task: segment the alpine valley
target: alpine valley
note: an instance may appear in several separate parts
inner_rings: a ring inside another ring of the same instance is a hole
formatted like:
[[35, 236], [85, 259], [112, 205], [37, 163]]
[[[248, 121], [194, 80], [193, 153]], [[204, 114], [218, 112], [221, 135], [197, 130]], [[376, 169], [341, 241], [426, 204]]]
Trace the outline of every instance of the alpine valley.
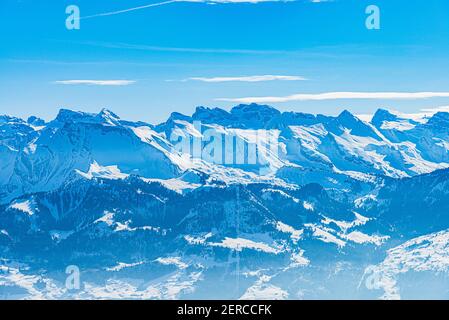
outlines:
[[[47, 122], [35, 117], [24, 120], [10, 116], [0, 116], [0, 297], [6, 299], [383, 299], [449, 299], [449, 113], [441, 112], [411, 116], [379, 109], [370, 120], [363, 120], [347, 111], [331, 116], [279, 111], [269, 106], [252, 104], [235, 106], [231, 111], [198, 107], [192, 117], [174, 112], [166, 122], [157, 125], [123, 120], [107, 109], [93, 114], [62, 109], [54, 120]], [[205, 137], [205, 132], [233, 143], [211, 157], [195, 156], [194, 147], [182, 148], [173, 140], [200, 141], [200, 148], [205, 151], [212, 140]], [[239, 154], [248, 161], [211, 161]], [[249, 161], [251, 149], [258, 155], [258, 161]], [[79, 270], [79, 281], [70, 282]]]

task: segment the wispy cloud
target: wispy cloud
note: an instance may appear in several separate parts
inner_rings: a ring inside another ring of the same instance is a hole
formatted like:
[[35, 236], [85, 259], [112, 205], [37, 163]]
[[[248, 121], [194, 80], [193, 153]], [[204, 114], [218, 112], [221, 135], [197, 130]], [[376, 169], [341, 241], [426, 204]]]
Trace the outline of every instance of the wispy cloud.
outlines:
[[329, 93], [309, 94], [297, 94], [286, 96], [275, 96], [255, 97], [233, 98], [220, 98], [215, 100], [222, 101], [245, 103], [278, 103], [294, 101], [316, 101], [329, 100], [352, 99], [425, 99], [443, 97], [449, 97], [449, 92], [327, 92]]
[[154, 52], [164, 52], [187, 53], [212, 54], [254, 54], [258, 55], [273, 54], [286, 54], [290, 51], [278, 50], [262, 50], [240, 49], [214, 48], [199, 48], [177, 47], [165, 47], [140, 44], [119, 43], [105, 42], [81, 41], [77, 41], [75, 42], [70, 42], [82, 45], [92, 46], [104, 48], [117, 49], [124, 49]]
[[[255, 4], [265, 2], [294, 2], [297, 0], [171, 0], [167, 1], [156, 3], [135, 7], [119, 10], [102, 13], [81, 17], [80, 19], [87, 19], [106, 16], [116, 15], [149, 8], [154, 7], [162, 6], [174, 3], [179, 3], [183, 2], [192, 3], [220, 4], [245, 3], [251, 3]], [[319, 1], [313, 0], [310, 2], [322, 2], [323, 0]]]
[[426, 108], [422, 108], [421, 111], [424, 112], [434, 113], [441, 112], [449, 112], [449, 106], [438, 106], [440, 107]]
[[130, 85], [135, 83], [137, 81], [131, 80], [63, 80], [61, 81], [55, 81], [56, 84], [69, 85], [87, 85], [106, 86], [125, 86]]
[[182, 82], [189, 81], [198, 81], [211, 83], [232, 82], [253, 82], [276, 81], [303, 81], [308, 79], [301, 76], [276, 75], [255, 75], [253, 76], [249, 76], [227, 77], [193, 77], [186, 79], [180, 81], [184, 81]]

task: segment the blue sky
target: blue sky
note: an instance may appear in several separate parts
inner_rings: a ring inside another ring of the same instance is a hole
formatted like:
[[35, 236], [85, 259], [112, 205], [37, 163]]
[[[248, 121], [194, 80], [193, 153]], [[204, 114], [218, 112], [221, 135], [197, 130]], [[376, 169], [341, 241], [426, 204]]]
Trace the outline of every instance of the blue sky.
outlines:
[[[35, 115], [48, 119], [53, 118], [60, 107], [95, 112], [106, 106], [124, 118], [157, 123], [164, 120], [174, 111], [191, 114], [198, 105], [229, 108], [241, 101], [251, 101], [252, 97], [283, 110], [335, 114], [346, 108], [357, 114], [367, 114], [382, 106], [407, 112], [449, 105], [449, 58], [449, 2], [445, 0], [408, 1], [400, 0], [357, 0], [265, 2], [251, 3], [209, 3], [180, 1], [119, 14], [83, 19], [83, 17], [133, 8], [159, 2], [146, 0], [39, 0], [1, 0], [0, 5], [0, 113], [24, 117]], [[365, 8], [372, 3], [380, 8], [381, 30], [367, 30]], [[80, 30], [66, 30], [67, 5], [78, 5], [82, 17]], [[359, 98], [346, 94], [322, 95], [330, 92], [349, 92], [359, 94]], [[421, 92], [441, 93], [428, 96], [415, 94]], [[385, 96], [384, 92], [400, 95]]]

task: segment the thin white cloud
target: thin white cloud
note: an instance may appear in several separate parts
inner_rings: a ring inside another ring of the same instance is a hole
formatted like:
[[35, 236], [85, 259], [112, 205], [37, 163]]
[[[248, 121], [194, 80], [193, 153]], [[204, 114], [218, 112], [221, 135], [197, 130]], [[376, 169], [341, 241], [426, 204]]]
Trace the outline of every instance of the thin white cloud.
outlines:
[[233, 98], [220, 98], [215, 100], [222, 101], [245, 103], [278, 103], [296, 101], [317, 101], [330, 100], [353, 99], [425, 99], [443, 97], [449, 97], [449, 92], [327, 92], [329, 93], [309, 94], [297, 94], [286, 96], [275, 96], [255, 97]]
[[356, 114], [356, 118], [357, 117], [361, 120], [366, 122], [370, 122], [372, 120], [373, 116], [373, 114]]
[[440, 112], [449, 112], [449, 106], [438, 106], [440, 107], [428, 108], [424, 108], [420, 110], [423, 112], [435, 113]]
[[[130, 8], [108, 12], [91, 15], [79, 18], [82, 19], [88, 19], [97, 17], [108, 16], [126, 13], [139, 10], [166, 5], [178, 2], [202, 3], [211, 4], [220, 4], [251, 3], [255, 4], [265, 2], [294, 2], [298, 0], [171, 0], [158, 3], [154, 3], [146, 5]], [[309, 2], [325, 2], [325, 0], [312, 0]]]
[[135, 83], [137, 81], [131, 80], [63, 80], [61, 81], [55, 81], [56, 84], [69, 85], [87, 85], [106, 86], [125, 86], [130, 85]]
[[102, 42], [82, 41], [75, 42], [70, 42], [76, 44], [92, 46], [105, 48], [118, 49], [124, 49], [144, 51], [167, 52], [192, 53], [217, 54], [262, 54], [260, 55], [269, 54], [287, 54], [289, 51], [279, 50], [262, 50], [240, 49], [211, 48], [199, 48], [177, 47], [165, 47], [146, 45], [139, 44], [119, 43]]
[[210, 83], [233, 82], [253, 82], [276, 81], [302, 81], [307, 80], [306, 78], [299, 76], [275, 75], [255, 75], [251, 76], [227, 77], [192, 77], [181, 81], [190, 81], [188, 80], [206, 82]]

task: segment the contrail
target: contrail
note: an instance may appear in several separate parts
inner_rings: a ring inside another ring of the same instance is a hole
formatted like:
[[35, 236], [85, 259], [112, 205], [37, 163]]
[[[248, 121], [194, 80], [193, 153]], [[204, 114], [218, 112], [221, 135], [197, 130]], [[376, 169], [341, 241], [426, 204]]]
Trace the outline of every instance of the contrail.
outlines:
[[180, 2], [180, 0], [168, 0], [170, 1], [165, 1], [163, 2], [146, 5], [127, 9], [116, 11], [109, 12], [92, 15], [83, 17], [80, 18], [80, 20], [84, 19], [88, 19], [98, 17], [115, 15], [133, 11], [144, 9], [151, 7], [153, 7], [165, 5], [177, 2]]
[[296, 0], [208, 0], [170, 0], [167, 1], [131, 8], [115, 11], [103, 13], [82, 17], [81, 16], [80, 20], [93, 18], [98, 17], [115, 15], [129, 12], [148, 8], [153, 7], [161, 6], [177, 2], [185, 2], [206, 3], [215, 4], [220, 3], [224, 4], [229, 3], [254, 3], [252, 4], [263, 2], [293, 2]]

